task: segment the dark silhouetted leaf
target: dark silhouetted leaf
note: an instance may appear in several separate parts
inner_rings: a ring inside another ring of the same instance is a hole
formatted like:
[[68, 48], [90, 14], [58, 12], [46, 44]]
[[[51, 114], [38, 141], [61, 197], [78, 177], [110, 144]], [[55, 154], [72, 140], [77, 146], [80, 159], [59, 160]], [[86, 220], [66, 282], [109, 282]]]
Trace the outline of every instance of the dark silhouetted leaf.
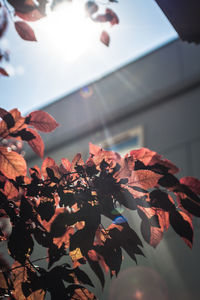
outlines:
[[26, 229], [25, 224], [21, 223], [19, 223], [13, 227], [12, 232], [9, 239], [8, 244], [8, 248], [10, 252], [10, 255], [16, 260], [23, 264], [25, 261], [27, 257], [27, 255], [30, 256], [33, 250], [34, 245], [33, 240], [29, 231]]
[[164, 176], [159, 179], [158, 184], [166, 188], [173, 188], [180, 184], [178, 179], [174, 176], [172, 174], [168, 174]]
[[93, 283], [92, 282], [86, 273], [78, 267], [74, 269], [73, 270], [73, 271], [78, 280], [81, 284], [86, 284], [91, 286], [94, 287]]
[[157, 190], [152, 191], [149, 195], [150, 195], [150, 205], [153, 207], [163, 209], [164, 211], [168, 211], [175, 210], [175, 207], [173, 199], [166, 193], [162, 191], [157, 189]]
[[53, 216], [55, 212], [55, 206], [53, 202], [51, 201], [42, 201], [37, 208], [37, 211], [41, 217], [42, 220], [46, 220], [48, 223], [50, 220]]
[[64, 242], [60, 248], [58, 248], [56, 244], [51, 244], [48, 250], [49, 258], [48, 268], [49, 268], [64, 255], [66, 255], [65, 247]]
[[191, 221], [191, 218], [184, 213], [182, 212], [175, 211], [171, 211], [169, 215], [170, 224], [171, 224], [176, 233], [182, 237], [186, 242], [189, 247], [191, 248], [193, 243], [193, 229]]
[[200, 194], [200, 180], [199, 180], [196, 178], [189, 176], [188, 177], [184, 177], [180, 179], [180, 183], [185, 185], [189, 188], [195, 193], [198, 195]]
[[6, 70], [0, 67], [0, 75], [2, 75], [8, 77], [9, 75]]
[[44, 143], [41, 137], [38, 133], [38, 132], [30, 128], [26, 130], [31, 133], [34, 137], [34, 138], [28, 141], [28, 143], [35, 153], [42, 158], [43, 158], [44, 154]]

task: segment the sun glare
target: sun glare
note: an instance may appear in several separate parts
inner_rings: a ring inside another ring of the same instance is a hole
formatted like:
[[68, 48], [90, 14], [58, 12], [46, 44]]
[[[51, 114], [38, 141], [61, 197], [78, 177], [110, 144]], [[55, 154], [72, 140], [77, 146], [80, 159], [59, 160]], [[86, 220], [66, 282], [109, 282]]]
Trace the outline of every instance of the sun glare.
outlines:
[[73, 4], [71, 3], [67, 4], [67, 3], [59, 5], [54, 11], [49, 13], [48, 16], [42, 19], [34, 24], [34, 28], [38, 40], [44, 42], [49, 51], [53, 54], [61, 56], [62, 59], [68, 62], [72, 62], [76, 60], [88, 50], [92, 47], [94, 47], [95, 42], [97, 41], [100, 33], [100, 27], [96, 24], [86, 17], [84, 7], [80, 5], [80, 1], [79, 3], [74, 2]]

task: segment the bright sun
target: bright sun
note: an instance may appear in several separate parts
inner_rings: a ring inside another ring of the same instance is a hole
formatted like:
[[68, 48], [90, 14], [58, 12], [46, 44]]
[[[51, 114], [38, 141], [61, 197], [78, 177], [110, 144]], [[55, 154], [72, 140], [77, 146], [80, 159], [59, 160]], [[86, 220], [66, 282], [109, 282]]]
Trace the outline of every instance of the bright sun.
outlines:
[[50, 51], [60, 56], [64, 60], [68, 62], [72, 62], [77, 59], [90, 48], [92, 47], [99, 36], [101, 28], [96, 24], [95, 24], [88, 18], [86, 16], [84, 8], [77, 0], [73, 3], [68, 3], [62, 4], [57, 7], [55, 11], [49, 13], [48, 16], [42, 19], [38, 22], [34, 23], [34, 29], [36, 33], [38, 39], [44, 42]]

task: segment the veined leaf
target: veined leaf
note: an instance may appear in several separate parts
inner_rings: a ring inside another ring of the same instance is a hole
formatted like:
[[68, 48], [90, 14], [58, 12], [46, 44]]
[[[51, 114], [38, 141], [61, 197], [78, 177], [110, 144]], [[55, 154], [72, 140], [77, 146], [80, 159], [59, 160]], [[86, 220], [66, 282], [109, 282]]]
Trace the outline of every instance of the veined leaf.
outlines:
[[8, 151], [8, 149], [3, 147], [0, 147], [0, 171], [7, 177], [11, 179], [15, 179], [18, 176], [25, 176], [27, 171], [27, 168], [26, 163], [23, 157], [19, 154], [13, 151]]
[[154, 172], [147, 170], [140, 170], [132, 172], [132, 174], [129, 179], [128, 185], [132, 186], [136, 186], [145, 189], [145, 190], [148, 189], [155, 187], [157, 185], [158, 181], [162, 176], [162, 175], [154, 173]]
[[40, 111], [34, 111], [26, 117], [26, 123], [31, 125], [37, 129], [38, 130], [44, 132], [50, 132], [56, 129], [59, 125], [52, 116], [47, 113], [48, 112]]

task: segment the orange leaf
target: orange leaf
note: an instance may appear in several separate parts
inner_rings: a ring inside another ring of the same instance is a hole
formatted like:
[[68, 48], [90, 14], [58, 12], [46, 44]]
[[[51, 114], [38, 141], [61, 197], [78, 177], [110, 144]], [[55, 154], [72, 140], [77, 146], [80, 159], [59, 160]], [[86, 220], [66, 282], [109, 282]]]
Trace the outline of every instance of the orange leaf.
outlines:
[[7, 148], [1, 147], [0, 148], [0, 171], [7, 177], [11, 179], [15, 179], [18, 176], [25, 176], [27, 171], [26, 161], [24, 159], [21, 155], [13, 151], [8, 151]]
[[56, 129], [59, 125], [51, 115], [50, 116], [47, 112], [41, 111], [35, 111], [33, 112], [27, 116], [26, 120], [27, 124], [29, 124], [36, 128], [36, 129], [41, 131], [44, 132], [50, 132]]
[[32, 133], [35, 137], [35, 138], [29, 141], [28, 142], [28, 143], [36, 154], [42, 158], [43, 158], [44, 154], [44, 143], [41, 137], [38, 133], [38, 132], [33, 129], [29, 128], [25, 131], [28, 131]]
[[85, 288], [78, 288], [78, 285], [77, 288], [74, 290], [74, 294], [73, 294], [71, 299], [78, 300], [96, 300], [96, 299], [95, 295]]
[[12, 183], [8, 180], [7, 180], [4, 187], [4, 193], [8, 199], [12, 199], [16, 197], [17, 197], [19, 192], [18, 191]]
[[[183, 218], [184, 220], [188, 222], [193, 232], [193, 229], [192, 218], [187, 214], [185, 212], [179, 211], [179, 212]], [[192, 242], [187, 239], [183, 237], [182, 238], [188, 247], [189, 246], [191, 249], [193, 245]]]
[[21, 38], [27, 41], [37, 41], [35, 35], [35, 34], [32, 28], [26, 23], [22, 21], [17, 21], [13, 24], [15, 24], [15, 28]]
[[89, 143], [89, 151], [90, 155], [95, 155], [99, 153], [101, 150], [102, 152], [102, 148], [99, 146], [95, 145], [91, 143]]
[[48, 176], [46, 170], [47, 166], [48, 167], [56, 166], [56, 164], [54, 160], [55, 159], [53, 159], [49, 157], [45, 158], [42, 164], [41, 168], [41, 172], [45, 180]]
[[184, 177], [180, 179], [180, 183], [185, 185], [189, 187], [192, 191], [198, 195], [200, 194], [200, 180], [199, 180], [196, 178], [188, 176], [189, 177]]
[[163, 175], [158, 174], [148, 170], [140, 170], [132, 172], [132, 174], [129, 179], [128, 185], [132, 186], [136, 186], [144, 189], [148, 189], [152, 188], [156, 186], [158, 181], [162, 176]]
[[62, 158], [61, 160], [63, 167], [67, 170], [65, 171], [70, 171], [71, 169], [71, 164], [69, 160], [65, 158]]
[[[18, 262], [16, 262], [12, 265], [12, 269], [14, 269], [12, 272], [13, 278], [14, 290], [12, 293], [13, 296], [18, 300], [39, 300], [37, 299], [43, 300], [45, 296], [45, 291], [40, 289], [32, 293], [30, 296], [26, 297], [24, 295], [22, 289], [22, 282], [23, 282], [27, 281], [28, 277], [27, 274], [27, 270], [23, 265], [20, 269], [20, 265]], [[34, 272], [32, 268], [30, 266], [29, 268]], [[19, 268], [17, 268], [18, 266]]]
[[7, 123], [3, 120], [0, 123], [0, 134], [2, 137], [6, 137], [9, 136], [10, 133], [13, 133], [19, 130], [19, 129], [21, 130], [27, 127], [25, 123], [24, 125], [25, 120], [26, 119], [22, 117], [20, 111], [17, 109], [12, 109], [9, 113], [13, 119], [14, 123], [14, 126], [13, 126], [8, 129]]

